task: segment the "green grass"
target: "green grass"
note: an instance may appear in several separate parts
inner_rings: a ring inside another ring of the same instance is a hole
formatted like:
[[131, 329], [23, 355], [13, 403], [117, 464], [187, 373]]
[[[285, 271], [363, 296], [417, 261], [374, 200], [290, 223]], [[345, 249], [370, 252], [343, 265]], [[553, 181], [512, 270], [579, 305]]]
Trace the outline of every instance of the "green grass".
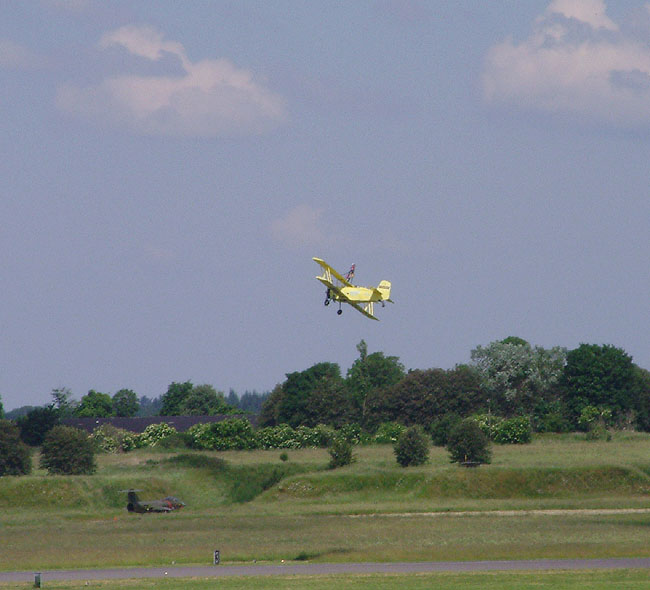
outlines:
[[[440, 590], [587, 590], [646, 590], [648, 586], [648, 570], [614, 570], [616, 571], [530, 572], [451, 573], [434, 573], [403, 575], [389, 574], [308, 576], [279, 576], [267, 577], [203, 579], [154, 579], [91, 581], [91, 587], [103, 590], [138, 590], [152, 588], [163, 590], [211, 590], [217, 587], [223, 590], [268, 590], [280, 588], [284, 590], [329, 590], [334, 587], [352, 590], [372, 588], [376, 590], [429, 590], [433, 588]], [[88, 587], [88, 581], [62, 582], [44, 580], [43, 587], [54, 590], [74, 590]], [[32, 583], [16, 584], [0, 584], [0, 589], [7, 588], [14, 590], [32, 588]]]
[[[553, 557], [613, 557], [650, 555], [650, 514], [586, 513], [530, 514], [528, 510], [650, 508], [650, 435], [618, 433], [612, 442], [588, 442], [576, 435], [541, 437], [528, 446], [494, 446], [493, 464], [470, 470], [449, 464], [445, 449], [433, 448], [428, 465], [404, 469], [397, 465], [390, 445], [355, 448], [358, 462], [337, 470], [325, 469], [330, 457], [325, 449], [290, 450], [288, 462], [280, 462], [280, 451], [204, 452], [141, 450], [124, 455], [100, 455], [95, 476], [52, 477], [38, 470], [28, 477], [0, 477], [0, 570], [137, 565], [206, 564], [217, 547], [225, 563], [286, 560], [359, 561], [511, 559]], [[186, 509], [169, 514], [127, 514], [123, 489], [140, 487], [142, 498], [159, 498], [172, 493], [187, 503]], [[515, 514], [497, 514], [501, 510], [516, 510]]]

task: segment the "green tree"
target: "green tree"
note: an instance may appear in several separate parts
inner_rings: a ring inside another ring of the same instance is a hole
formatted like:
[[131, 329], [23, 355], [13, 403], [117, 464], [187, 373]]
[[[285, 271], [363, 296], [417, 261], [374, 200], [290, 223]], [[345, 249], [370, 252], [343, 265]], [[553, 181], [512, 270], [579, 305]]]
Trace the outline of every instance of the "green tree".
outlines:
[[43, 442], [40, 463], [41, 467], [47, 469], [48, 473], [53, 474], [67, 475], [90, 474], [95, 473], [96, 467], [92, 442], [88, 435], [83, 431], [75, 428], [60, 425], [50, 429]]
[[3, 419], [5, 415], [1, 396], [0, 397], [0, 419]]
[[429, 454], [429, 442], [428, 438], [421, 427], [417, 425], [408, 428], [402, 432], [394, 446], [394, 451], [397, 461], [402, 467], [422, 465], [428, 460]]
[[181, 405], [181, 415], [211, 415], [232, 413], [236, 409], [226, 403], [223, 392], [218, 392], [212, 385], [206, 384], [194, 386]]
[[112, 416], [113, 410], [113, 402], [109, 394], [98, 392], [94, 390], [89, 390], [88, 394], [82, 397], [82, 398], [74, 413], [78, 417], [89, 417], [93, 418], [100, 417], [108, 417]]
[[561, 379], [562, 389], [574, 426], [586, 405], [610, 409], [614, 420], [622, 418], [631, 410], [636, 410], [637, 402], [635, 391], [638, 384], [638, 376], [631, 357], [623, 350], [610, 345], [582, 344], [567, 354], [566, 365]]
[[359, 356], [348, 370], [345, 383], [351, 397], [355, 417], [359, 422], [365, 423], [367, 407], [367, 398], [376, 390], [397, 384], [405, 375], [405, 368], [399, 361], [398, 357], [392, 356], [387, 357], [380, 351], [368, 355], [366, 342], [362, 339], [357, 346]]
[[280, 408], [285, 397], [284, 387], [279, 383], [266, 398], [263, 402], [261, 407], [258, 422], [258, 426], [263, 427], [276, 426], [280, 424], [279, 420], [280, 412]]
[[343, 380], [334, 378], [326, 378], [315, 383], [313, 388], [308, 392], [307, 401], [302, 416], [300, 425], [312, 427], [322, 424], [339, 427], [350, 421], [351, 417], [350, 401]]
[[61, 420], [70, 418], [74, 416], [75, 409], [78, 403], [71, 399], [72, 395], [71, 391], [67, 388], [63, 387], [64, 388], [57, 388], [52, 390], [51, 394], [53, 402], [53, 407], [57, 410], [58, 415]]
[[160, 412], [160, 416], [167, 416], [182, 415], [183, 404], [191, 392], [193, 388], [191, 381], [187, 381], [183, 383], [172, 382], [169, 386], [167, 391], [162, 397], [162, 406]]
[[132, 417], [136, 415], [140, 406], [137, 395], [135, 392], [129, 389], [121, 389], [115, 393], [112, 398], [112, 410], [114, 415], [120, 417]]
[[20, 438], [20, 432], [18, 427], [11, 421], [0, 419], [0, 477], [6, 475], [21, 475], [30, 474], [32, 467], [31, 454], [30, 450], [27, 446]]
[[541, 400], [550, 400], [557, 392], [557, 385], [562, 375], [566, 359], [566, 350], [560, 347], [555, 347], [548, 350], [538, 346], [533, 348], [528, 342], [516, 337], [509, 337], [502, 341], [494, 342], [485, 347], [479, 346], [471, 352], [472, 362], [479, 372], [482, 386], [491, 403], [489, 408], [509, 416], [513, 415], [530, 414]]
[[19, 417], [16, 422], [20, 430], [21, 439], [27, 444], [33, 446], [40, 446], [50, 429], [59, 424], [59, 411], [52, 405], [37, 407], [31, 410], [24, 416]]
[[451, 431], [448, 438], [447, 446], [450, 456], [450, 461], [458, 463], [468, 462], [475, 463], [490, 463], [491, 457], [490, 443], [488, 438], [475, 420], [468, 418], [458, 423]]
[[304, 424], [308, 425], [314, 420], [314, 414], [310, 406], [312, 402], [312, 393], [325, 389], [330, 390], [343, 382], [338, 364], [325, 362], [315, 365], [304, 371], [287, 374], [287, 379], [282, 386], [284, 394], [278, 408], [278, 423], [287, 423], [294, 427]]
[[399, 422], [405, 425], [419, 424], [427, 428], [432, 421], [449, 413], [455, 413], [464, 416], [479, 409], [484, 403], [478, 371], [466, 365], [460, 365], [451, 370], [435, 369], [409, 371], [398, 383], [390, 387], [373, 391], [367, 402], [367, 424], [372, 427], [385, 422]]
[[650, 432], [650, 371], [635, 367], [635, 376], [636, 406], [636, 428], [641, 431]]

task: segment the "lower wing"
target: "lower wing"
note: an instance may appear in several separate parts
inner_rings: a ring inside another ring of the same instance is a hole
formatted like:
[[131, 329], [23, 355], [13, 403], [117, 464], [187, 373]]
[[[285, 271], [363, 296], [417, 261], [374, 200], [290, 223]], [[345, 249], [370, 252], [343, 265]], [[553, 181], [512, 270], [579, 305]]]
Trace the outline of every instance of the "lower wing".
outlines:
[[364, 305], [363, 306], [353, 301], [347, 300], [346, 302], [353, 307], [358, 311], [367, 317], [374, 320], [379, 321], [379, 320], [373, 313], [374, 309], [373, 302], [369, 302]]

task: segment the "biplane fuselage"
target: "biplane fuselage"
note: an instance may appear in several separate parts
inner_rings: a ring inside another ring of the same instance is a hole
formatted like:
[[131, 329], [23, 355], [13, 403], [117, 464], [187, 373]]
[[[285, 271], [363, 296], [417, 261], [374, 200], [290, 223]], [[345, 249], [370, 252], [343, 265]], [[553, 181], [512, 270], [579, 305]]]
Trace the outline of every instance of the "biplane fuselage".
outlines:
[[[385, 280], [381, 281], [377, 287], [366, 287], [354, 285], [324, 261], [318, 258], [312, 258], [322, 267], [323, 273], [315, 278], [327, 287], [325, 305], [329, 304], [330, 300], [342, 303], [347, 303], [369, 318], [376, 320], [373, 306], [375, 302], [394, 302], [390, 299], [391, 283]], [[341, 314], [340, 304], [338, 314]]]
[[[381, 292], [382, 284], [381, 284], [376, 288], [363, 287], [359, 286], [343, 287], [337, 292], [332, 293], [331, 298], [336, 301], [347, 301], [363, 303], [366, 302], [377, 302], [389, 299]], [[383, 288], [390, 290], [390, 283], [385, 281], [383, 283], [387, 283], [389, 284]]]

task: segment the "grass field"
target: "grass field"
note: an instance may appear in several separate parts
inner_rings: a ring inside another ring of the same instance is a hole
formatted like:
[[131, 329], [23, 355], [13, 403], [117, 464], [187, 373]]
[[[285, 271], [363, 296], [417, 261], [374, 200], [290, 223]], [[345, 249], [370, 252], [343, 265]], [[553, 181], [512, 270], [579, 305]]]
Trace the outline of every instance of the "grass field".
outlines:
[[[37, 471], [28, 477], [0, 477], [0, 571], [136, 565], [209, 564], [214, 549], [220, 549], [223, 563], [276, 562], [281, 560], [358, 561], [463, 560], [569, 557], [650, 557], [650, 512], [650, 491], [650, 435], [620, 433], [610, 442], [588, 442], [578, 435], [538, 437], [531, 445], [494, 447], [493, 464], [470, 470], [449, 464], [445, 450], [434, 448], [427, 466], [405, 469], [397, 466], [390, 446], [359, 447], [355, 464], [333, 471], [325, 469], [330, 456], [322, 449], [288, 451], [289, 461], [281, 462], [279, 451], [208, 453], [138, 451], [126, 455], [99, 455], [99, 470], [94, 476], [56, 477]], [[139, 515], [126, 513], [123, 488], [142, 488], [141, 497], [157, 498], [171, 493], [183, 499], [188, 507], [176, 513]], [[461, 583], [442, 576], [450, 588], [472, 588], [471, 576]], [[407, 587], [419, 588], [420, 578], [415, 575]], [[608, 512], [613, 509], [632, 509], [638, 512]]]
[[[502, 572], [454, 574], [448, 573], [402, 575], [385, 574], [381, 575], [308, 576], [235, 578], [203, 579], [145, 579], [113, 581], [92, 581], [90, 587], [104, 590], [145, 590], [152, 587], [161, 590], [213, 590], [216, 586], [221, 590], [301, 590], [305, 588], [312, 590], [329, 590], [334, 587], [349, 590], [358, 590], [370, 588], [374, 590], [429, 590], [433, 588], [440, 590], [587, 590], [646, 590], [648, 586], [648, 570], [617, 570], [613, 571], [538, 572]], [[74, 590], [89, 587], [89, 581], [61, 582], [44, 580], [43, 587], [53, 590]], [[31, 582], [22, 584], [0, 584], [0, 589], [20, 590], [33, 587]]]

